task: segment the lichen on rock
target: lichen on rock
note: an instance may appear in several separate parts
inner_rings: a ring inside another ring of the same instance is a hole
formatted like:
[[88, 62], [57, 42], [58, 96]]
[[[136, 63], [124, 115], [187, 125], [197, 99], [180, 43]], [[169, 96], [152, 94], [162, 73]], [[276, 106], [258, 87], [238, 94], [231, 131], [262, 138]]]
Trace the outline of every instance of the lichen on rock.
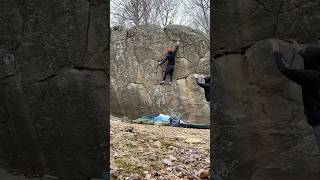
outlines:
[[[208, 36], [201, 32], [184, 26], [174, 25], [168, 26], [163, 29], [159, 26], [151, 26], [133, 27], [129, 29], [122, 27], [113, 27], [111, 34], [111, 110], [111, 114], [115, 116], [136, 118], [142, 115], [163, 113], [171, 115], [179, 116], [187, 121], [194, 122], [209, 123], [209, 106], [204, 97], [204, 93], [202, 88], [198, 87], [195, 81], [195, 77], [200, 74], [208, 75], [210, 67], [209, 64], [209, 40]], [[177, 62], [174, 75], [174, 82], [172, 86], [168, 85], [159, 85], [163, 75], [161, 66], [158, 66], [158, 62], [164, 57], [165, 53], [164, 48], [170, 46], [174, 46], [176, 42], [180, 40], [181, 44], [176, 58]]]

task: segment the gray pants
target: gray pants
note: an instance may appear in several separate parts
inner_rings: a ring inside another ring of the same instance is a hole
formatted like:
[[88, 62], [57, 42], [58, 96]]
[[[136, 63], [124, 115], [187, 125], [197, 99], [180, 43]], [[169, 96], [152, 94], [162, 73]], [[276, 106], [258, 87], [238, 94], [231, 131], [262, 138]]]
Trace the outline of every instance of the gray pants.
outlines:
[[317, 125], [319, 126], [313, 127], [313, 129], [314, 133], [317, 145], [318, 145], [320, 151], [320, 125]]

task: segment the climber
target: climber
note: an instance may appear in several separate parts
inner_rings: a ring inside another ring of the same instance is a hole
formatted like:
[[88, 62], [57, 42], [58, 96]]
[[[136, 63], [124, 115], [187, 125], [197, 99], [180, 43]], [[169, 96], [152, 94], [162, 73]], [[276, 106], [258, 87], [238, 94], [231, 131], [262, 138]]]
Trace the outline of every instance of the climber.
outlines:
[[305, 114], [308, 124], [312, 126], [317, 143], [320, 149], [320, 45], [312, 46], [308, 46], [304, 51], [295, 40], [291, 40], [294, 44], [295, 48], [304, 61], [304, 69], [294, 69], [290, 68], [286, 62], [284, 57], [279, 50], [279, 45], [275, 40], [271, 40], [273, 51], [275, 58], [275, 62], [280, 72], [289, 79], [298, 84], [302, 86], [302, 92]]
[[169, 73], [170, 77], [170, 81], [169, 83], [171, 86], [173, 79], [173, 74], [175, 66], [175, 61], [176, 63], [175, 57], [179, 47], [180, 42], [178, 41], [173, 51], [172, 48], [166, 48], [167, 55], [166, 56], [162, 61], [158, 63], [160, 65], [168, 61], [167, 65], [166, 66], [165, 73], [163, 77], [162, 82], [159, 84], [164, 84], [165, 82], [166, 77]]
[[196, 81], [199, 86], [203, 88], [204, 88], [206, 101], [210, 101], [210, 76], [207, 76], [202, 79], [204, 79], [204, 83], [201, 83], [197, 77], [196, 80]]

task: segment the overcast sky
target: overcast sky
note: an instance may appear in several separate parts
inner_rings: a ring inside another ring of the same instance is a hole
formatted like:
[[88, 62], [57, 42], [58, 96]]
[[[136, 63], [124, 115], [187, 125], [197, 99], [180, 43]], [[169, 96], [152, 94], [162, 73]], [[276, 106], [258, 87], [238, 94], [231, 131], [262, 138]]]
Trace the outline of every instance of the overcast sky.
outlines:
[[[175, 19], [174, 24], [184, 25], [189, 26], [189, 23], [187, 17], [188, 16], [184, 11], [182, 7], [182, 4], [181, 4], [178, 10], [178, 12]], [[111, 21], [110, 23], [111, 27], [117, 24], [115, 22], [115, 18], [114, 14], [111, 13], [110, 16], [110, 21]], [[111, 5], [114, 2], [118, 2], [123, 0], [111, 0]], [[180, 1], [182, 0], [178, 0]]]

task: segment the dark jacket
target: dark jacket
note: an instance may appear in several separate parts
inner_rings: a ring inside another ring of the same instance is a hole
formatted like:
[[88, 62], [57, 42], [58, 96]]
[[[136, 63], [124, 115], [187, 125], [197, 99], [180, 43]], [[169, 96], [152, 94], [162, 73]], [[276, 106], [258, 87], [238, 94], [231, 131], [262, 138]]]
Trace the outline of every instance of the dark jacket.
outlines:
[[320, 125], [320, 93], [319, 95], [320, 87], [320, 68], [319, 64], [320, 58], [320, 48], [316, 47], [308, 47], [305, 52], [298, 52], [304, 60], [304, 70], [300, 69], [291, 69], [286, 62], [284, 56], [279, 52], [274, 53], [276, 64], [281, 73], [289, 79], [302, 86], [302, 90], [303, 100], [305, 112], [308, 122], [308, 124], [314, 127]]
[[204, 78], [205, 82], [206, 83], [199, 83], [197, 80], [197, 84], [201, 87], [204, 88], [206, 101], [210, 101], [210, 77], [206, 77]]
[[164, 59], [165, 60], [161, 61], [161, 64], [166, 63], [164, 62], [168, 61], [167, 65], [169, 65], [174, 66], [176, 62], [175, 58], [176, 56], [176, 54], [179, 48], [178, 44], [174, 49], [173, 51], [169, 52], [168, 53]]

